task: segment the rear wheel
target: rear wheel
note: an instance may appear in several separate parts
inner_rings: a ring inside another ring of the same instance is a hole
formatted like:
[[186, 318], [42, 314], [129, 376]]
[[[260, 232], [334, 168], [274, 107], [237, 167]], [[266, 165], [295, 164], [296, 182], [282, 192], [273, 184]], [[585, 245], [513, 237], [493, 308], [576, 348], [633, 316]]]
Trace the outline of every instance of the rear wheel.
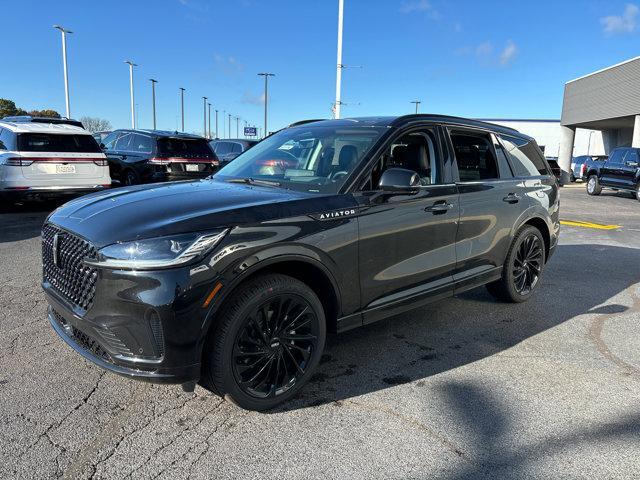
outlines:
[[602, 188], [599, 183], [598, 177], [596, 175], [592, 175], [588, 177], [586, 188], [589, 195], [600, 195]]
[[635, 192], [635, 197], [639, 202], [640, 200], [640, 182], [636, 185]]
[[123, 181], [124, 185], [128, 186], [135, 185], [139, 183], [137, 174], [132, 170], [131, 169], [127, 169], [123, 174]]
[[505, 301], [518, 303], [526, 301], [530, 298], [537, 286], [544, 266], [545, 252], [544, 240], [539, 230], [532, 226], [525, 226], [516, 234], [506, 258], [501, 279], [486, 286], [488, 290], [495, 298]]
[[315, 293], [304, 283], [284, 275], [272, 274], [258, 277], [241, 286], [229, 299], [222, 310], [219, 323], [208, 339], [203, 357], [203, 385], [224, 396], [243, 408], [260, 411], [272, 408], [294, 396], [309, 379], [320, 360], [326, 336], [326, 323], [322, 305]]

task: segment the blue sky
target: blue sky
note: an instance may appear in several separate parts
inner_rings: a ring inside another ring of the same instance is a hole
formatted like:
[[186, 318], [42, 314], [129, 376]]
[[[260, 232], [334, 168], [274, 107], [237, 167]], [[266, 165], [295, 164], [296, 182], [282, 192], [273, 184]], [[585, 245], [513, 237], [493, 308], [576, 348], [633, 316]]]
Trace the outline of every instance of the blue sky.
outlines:
[[[262, 81], [256, 74], [264, 70], [277, 73], [270, 83], [270, 131], [302, 118], [328, 118], [335, 91], [337, 0], [173, 0], [100, 2], [4, 0], [3, 45], [0, 96], [14, 100], [21, 108], [52, 108], [64, 113], [64, 95], [59, 32], [51, 27], [59, 23], [74, 31], [68, 41], [72, 117], [87, 115], [108, 118], [116, 128], [130, 126], [128, 67], [122, 62], [129, 57], [140, 65], [135, 72], [139, 127], [151, 127], [151, 96], [149, 78], [157, 79], [158, 127], [174, 130], [179, 124], [179, 86], [185, 87], [186, 131], [202, 131], [202, 95], [208, 96], [215, 107], [262, 126]], [[559, 118], [565, 81], [639, 55], [639, 5], [622, 1], [545, 1], [345, 0], [343, 64], [363, 66], [343, 71], [343, 117], [411, 113], [411, 100], [422, 100], [421, 111], [487, 118]]]

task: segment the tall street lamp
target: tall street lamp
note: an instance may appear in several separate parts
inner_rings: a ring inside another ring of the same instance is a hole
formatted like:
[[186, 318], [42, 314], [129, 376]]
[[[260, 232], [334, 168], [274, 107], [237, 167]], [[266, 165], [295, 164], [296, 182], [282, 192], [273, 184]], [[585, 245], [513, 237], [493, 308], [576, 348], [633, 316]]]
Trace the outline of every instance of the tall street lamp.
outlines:
[[67, 51], [66, 53], [66, 34], [74, 33], [59, 25], [54, 25], [53, 28], [57, 29], [61, 32], [62, 40], [63, 66], [64, 76], [65, 92], [66, 114], [67, 118], [71, 118], [70, 109], [68, 78]]
[[343, 18], [344, 0], [339, 0], [338, 19], [338, 28], [337, 51], [336, 87], [336, 96], [334, 110], [334, 115], [336, 119], [340, 119], [341, 109], [341, 78], [343, 66], [342, 63], [342, 49], [343, 27]]
[[179, 88], [181, 95], [181, 131], [184, 132], [184, 93], [185, 89], [182, 87]]
[[130, 89], [131, 111], [132, 127], [134, 130], [136, 125], [135, 120], [135, 112], [134, 91], [133, 68], [138, 65], [129, 60], [128, 60], [123, 62], [129, 65], [130, 75]]
[[203, 136], [206, 137], [207, 135], [207, 102], [208, 98], [203, 96], [202, 98], [203, 100], [203, 113], [204, 119], [203, 132]]
[[152, 87], [152, 106], [153, 126], [153, 130], [156, 130], [156, 106], [155, 89], [155, 85], [158, 81], [154, 79], [149, 79], [151, 83]]
[[217, 108], [215, 111], [215, 138], [219, 138], [218, 121], [218, 114], [219, 110]]
[[222, 122], [223, 128], [223, 134], [222, 138], [227, 138], [226, 133], [226, 120], [225, 122], [226, 114], [226, 110], [223, 110]]
[[417, 100], [413, 101], [412, 101], [409, 103], [415, 104], [415, 112], [417, 115], [419, 106], [421, 103], [421, 101]]
[[268, 99], [268, 78], [276, 75], [272, 73], [268, 73], [258, 73], [258, 76], [263, 76], [265, 81], [264, 88], [264, 130], [266, 135], [268, 131], [267, 124]]
[[211, 139], [211, 105], [212, 107], [211, 103], [208, 103], [208, 139]]
[[236, 138], [239, 138], [239, 123], [240, 117], [238, 116], [235, 117], [236, 121]]

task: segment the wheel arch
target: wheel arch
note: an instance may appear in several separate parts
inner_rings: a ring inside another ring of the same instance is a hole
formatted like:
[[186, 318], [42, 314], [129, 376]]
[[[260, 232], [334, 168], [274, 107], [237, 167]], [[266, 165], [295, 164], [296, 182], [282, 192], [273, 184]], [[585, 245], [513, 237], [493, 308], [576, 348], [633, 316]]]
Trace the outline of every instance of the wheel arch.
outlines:
[[254, 264], [238, 275], [221, 289], [220, 296], [215, 299], [214, 304], [208, 311], [205, 322], [203, 326], [202, 347], [207, 336], [216, 323], [215, 315], [222, 307], [239, 286], [257, 276], [272, 273], [282, 274], [295, 278], [309, 286], [319, 298], [324, 308], [327, 327], [327, 331], [333, 333], [337, 331], [337, 320], [341, 311], [341, 302], [338, 285], [333, 275], [327, 267], [314, 258], [298, 254], [280, 255], [264, 259]]
[[530, 218], [524, 222], [520, 225], [519, 229], [524, 226], [529, 225], [534, 227], [540, 231], [543, 237], [544, 242], [545, 246], [545, 264], [548, 259], [551, 245], [551, 235], [549, 227], [547, 223], [543, 218], [538, 216], [535, 216]]

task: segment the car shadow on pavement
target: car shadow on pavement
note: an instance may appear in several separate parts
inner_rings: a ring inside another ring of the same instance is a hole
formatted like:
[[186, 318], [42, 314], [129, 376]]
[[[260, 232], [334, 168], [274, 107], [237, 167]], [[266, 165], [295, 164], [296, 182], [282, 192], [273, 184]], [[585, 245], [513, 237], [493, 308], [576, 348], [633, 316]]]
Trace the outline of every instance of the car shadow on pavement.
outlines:
[[586, 313], [611, 315], [626, 311], [627, 307], [615, 304], [602, 305], [640, 280], [640, 270], [637, 266], [640, 253], [639, 249], [602, 245], [564, 245], [559, 247], [545, 269], [539, 290], [528, 302], [521, 304], [497, 303], [482, 287], [455, 298], [444, 300], [399, 316], [328, 338], [321, 364], [309, 383], [297, 397], [273, 412], [293, 410], [348, 399], [413, 381], [419, 387], [422, 380], [499, 353], [546, 330]]
[[40, 236], [42, 226], [48, 214], [56, 208], [60, 204], [56, 202], [27, 202], [23, 204], [5, 204], [0, 206], [0, 243], [13, 242], [24, 240]]

